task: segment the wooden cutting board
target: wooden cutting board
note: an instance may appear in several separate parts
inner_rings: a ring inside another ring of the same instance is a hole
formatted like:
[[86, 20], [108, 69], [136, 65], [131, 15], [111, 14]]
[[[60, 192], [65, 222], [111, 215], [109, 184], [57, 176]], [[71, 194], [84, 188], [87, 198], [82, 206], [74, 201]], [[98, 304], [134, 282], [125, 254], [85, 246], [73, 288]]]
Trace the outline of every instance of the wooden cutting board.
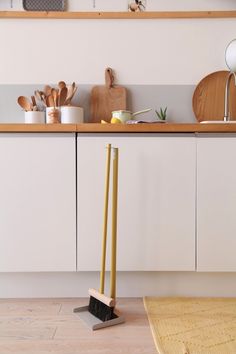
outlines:
[[104, 121], [110, 122], [111, 116], [111, 112], [115, 110], [127, 110], [127, 92], [125, 88], [121, 86], [114, 85], [114, 77], [111, 68], [106, 68], [105, 73], [105, 85], [96, 86], [92, 88], [91, 92], [90, 103], [90, 114], [91, 116], [90, 121], [94, 123], [101, 122], [101, 120], [106, 120]]
[[[193, 95], [192, 104], [194, 113], [198, 121], [219, 120], [223, 120], [224, 114], [224, 104], [225, 90], [226, 82], [230, 71], [218, 71], [212, 73], [208, 75], [200, 81], [195, 90]], [[236, 89], [233, 76], [231, 79], [229, 93], [229, 108], [231, 120], [236, 120]]]

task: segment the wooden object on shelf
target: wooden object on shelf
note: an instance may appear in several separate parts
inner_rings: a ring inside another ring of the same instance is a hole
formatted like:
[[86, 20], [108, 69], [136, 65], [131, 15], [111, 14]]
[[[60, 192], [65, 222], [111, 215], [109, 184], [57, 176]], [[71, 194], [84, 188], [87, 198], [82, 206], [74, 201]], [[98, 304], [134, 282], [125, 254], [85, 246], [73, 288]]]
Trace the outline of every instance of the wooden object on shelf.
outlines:
[[148, 12], [150, 11], [140, 12], [75, 12], [61, 12], [57, 11], [53, 12], [41, 11], [36, 12], [32, 11], [0, 11], [0, 18], [33, 18], [38, 19], [42, 18], [55, 19], [171, 19], [208, 18], [206, 19], [215, 18], [236, 18], [236, 10], [231, 11], [156, 11]]
[[111, 111], [120, 110], [126, 110], [127, 93], [125, 88], [121, 86], [114, 85], [114, 79], [111, 68], [106, 68], [105, 73], [105, 85], [99, 85], [93, 87], [91, 93], [90, 102], [91, 122], [95, 123], [99, 123], [103, 120], [109, 122], [110, 122], [112, 115]]
[[[197, 120], [199, 121], [223, 120], [224, 114], [225, 87], [229, 72], [230, 71], [218, 71], [212, 73], [208, 75], [200, 81], [195, 90], [193, 96], [192, 105], [193, 103], [193, 110]], [[230, 116], [232, 120], [236, 120], [236, 103], [235, 99], [236, 95], [236, 88], [234, 84], [234, 78], [232, 77], [230, 82], [229, 99], [229, 106]]]

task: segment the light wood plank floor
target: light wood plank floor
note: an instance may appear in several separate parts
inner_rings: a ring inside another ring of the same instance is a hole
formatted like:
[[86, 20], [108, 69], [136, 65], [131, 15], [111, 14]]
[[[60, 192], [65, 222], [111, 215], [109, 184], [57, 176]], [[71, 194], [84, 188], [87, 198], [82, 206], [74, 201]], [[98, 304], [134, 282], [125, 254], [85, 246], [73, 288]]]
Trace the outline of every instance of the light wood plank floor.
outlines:
[[89, 330], [73, 311], [75, 307], [86, 305], [89, 299], [6, 299], [8, 300], [0, 299], [0, 354], [16, 353], [17, 354], [108, 354], [155, 354], [157, 353], [155, 348], [146, 314], [143, 305], [142, 299], [118, 299], [117, 308], [126, 318], [126, 323], [112, 327], [95, 331]]

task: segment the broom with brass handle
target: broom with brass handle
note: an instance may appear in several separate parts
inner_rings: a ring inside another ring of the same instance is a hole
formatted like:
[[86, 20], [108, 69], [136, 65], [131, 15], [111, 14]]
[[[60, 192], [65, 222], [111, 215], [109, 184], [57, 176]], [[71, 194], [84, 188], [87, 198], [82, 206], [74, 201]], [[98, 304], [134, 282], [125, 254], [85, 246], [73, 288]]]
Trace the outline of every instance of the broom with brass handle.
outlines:
[[[118, 148], [112, 148], [113, 171], [112, 190], [112, 224], [111, 247], [111, 261], [110, 284], [110, 298], [104, 294], [105, 276], [106, 251], [107, 235], [108, 206], [109, 198], [109, 188], [110, 166], [111, 144], [107, 144], [107, 161], [106, 166], [105, 189], [104, 216], [103, 236], [102, 243], [102, 253], [100, 277], [100, 287], [99, 291], [92, 288], [89, 289], [90, 300], [88, 306], [84, 306], [79, 308], [74, 309], [74, 312], [84, 313], [82, 315], [86, 322], [90, 324], [93, 329], [103, 328], [109, 326], [122, 323], [124, 322], [124, 318], [118, 315], [114, 312], [116, 303], [116, 259], [117, 237], [117, 214], [118, 180]], [[86, 313], [88, 313], [88, 318], [86, 314]], [[96, 319], [92, 318], [96, 316]]]
[[[111, 252], [111, 267], [110, 290], [110, 298], [115, 299], [116, 295], [116, 259], [117, 237], [117, 206], [118, 184], [118, 148], [113, 148], [113, 174], [112, 197], [112, 229]], [[102, 249], [102, 257], [100, 279], [100, 294], [104, 294], [105, 272], [106, 255], [107, 233], [108, 206], [109, 187], [110, 167], [111, 144], [107, 144], [107, 159], [106, 168], [105, 191], [104, 214], [103, 236]]]
[[111, 146], [109, 143], [107, 146], [107, 159], [105, 187], [104, 219], [103, 235], [102, 248], [102, 262], [100, 274], [100, 287], [99, 291], [90, 288], [89, 291], [90, 299], [88, 309], [90, 313], [98, 318], [104, 322], [118, 317], [114, 313], [115, 302], [116, 292], [116, 249], [117, 227], [117, 201], [118, 179], [118, 148], [112, 148], [113, 152], [113, 170], [112, 213], [112, 228], [111, 251], [111, 262], [110, 285], [110, 297], [108, 297], [104, 294], [105, 272], [106, 254], [107, 232], [108, 206], [109, 185], [110, 167], [110, 160]]
[[117, 237], [117, 205], [118, 183], [118, 148], [113, 148], [113, 174], [112, 207], [112, 230], [111, 251], [111, 267], [110, 288], [110, 297], [114, 299], [115, 299], [116, 295], [116, 259]]
[[104, 294], [105, 273], [106, 254], [107, 234], [107, 227], [108, 211], [109, 191], [110, 168], [110, 166], [111, 144], [106, 145], [107, 153], [106, 169], [105, 184], [105, 190], [104, 211], [104, 217], [103, 230], [102, 251], [101, 263], [100, 282], [100, 294]]

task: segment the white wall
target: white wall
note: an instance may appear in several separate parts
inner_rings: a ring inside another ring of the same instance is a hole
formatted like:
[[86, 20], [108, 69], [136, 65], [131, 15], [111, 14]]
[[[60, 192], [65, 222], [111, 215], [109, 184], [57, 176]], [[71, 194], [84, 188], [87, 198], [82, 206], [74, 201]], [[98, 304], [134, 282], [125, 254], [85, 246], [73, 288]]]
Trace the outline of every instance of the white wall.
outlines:
[[[0, 40], [1, 46], [0, 69], [0, 84], [11, 84], [52, 83], [62, 79], [69, 82], [74, 81], [79, 84], [87, 84], [104, 83], [104, 68], [110, 65], [114, 70], [119, 84], [195, 85], [207, 74], [214, 71], [225, 69], [224, 54], [225, 48], [229, 41], [236, 37], [236, 19], [232, 19], [138, 20], [66, 20], [0, 19]], [[147, 0], [148, 9], [153, 10], [232, 10], [236, 9], [235, 1], [231, 0], [222, 1], [218, 0], [185, 0], [177, 3], [173, 0], [165, 1]], [[128, 0], [96, 0], [96, 10], [126, 10]], [[93, 0], [70, 0], [69, 5], [70, 10], [93, 10]], [[9, 9], [11, 0], [3, 0], [0, 9]], [[22, 8], [21, 1], [13, 0], [13, 10]]]

